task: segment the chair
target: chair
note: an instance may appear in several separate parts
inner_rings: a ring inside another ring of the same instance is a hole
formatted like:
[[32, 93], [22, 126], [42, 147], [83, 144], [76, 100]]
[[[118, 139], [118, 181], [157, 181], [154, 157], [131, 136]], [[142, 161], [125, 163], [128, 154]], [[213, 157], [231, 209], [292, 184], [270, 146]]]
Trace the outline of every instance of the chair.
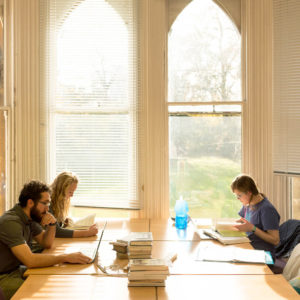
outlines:
[[290, 219], [280, 225], [279, 229], [280, 241], [279, 245], [276, 247], [275, 254], [277, 258], [285, 257], [289, 257], [292, 251], [297, 244], [300, 243], [300, 220], [292, 219]]

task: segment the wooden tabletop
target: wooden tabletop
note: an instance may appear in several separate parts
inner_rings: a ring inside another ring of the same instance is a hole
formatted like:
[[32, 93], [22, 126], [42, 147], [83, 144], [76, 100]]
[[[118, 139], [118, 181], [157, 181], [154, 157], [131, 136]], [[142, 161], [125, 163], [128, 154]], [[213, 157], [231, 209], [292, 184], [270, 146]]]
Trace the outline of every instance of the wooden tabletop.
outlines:
[[20, 299], [24, 300], [31, 299], [37, 300], [44, 299], [75, 299], [82, 300], [87, 299], [128, 300], [133, 300], [137, 299], [150, 300], [156, 299], [156, 287], [145, 287], [141, 288], [137, 287], [128, 287], [128, 278], [105, 277], [82, 275], [32, 275], [26, 279], [24, 283], [11, 299], [16, 300]]
[[[108, 241], [102, 241], [99, 248], [98, 256], [93, 264], [70, 264], [66, 263], [49, 267], [39, 268], [32, 268], [27, 270], [24, 275], [26, 276], [31, 275], [103, 275], [103, 272], [97, 267], [97, 263], [99, 263], [104, 267], [108, 269], [113, 271], [113, 273], [121, 276], [125, 275], [122, 268], [128, 264], [128, 260], [120, 259], [116, 258], [116, 252], [112, 250], [112, 245], [110, 245]], [[48, 254], [59, 254], [75, 252], [79, 251], [80, 247], [85, 247], [90, 245], [96, 246], [97, 241], [90, 241], [80, 240], [80, 241], [72, 239], [55, 239], [55, 242], [52, 248], [44, 250], [43, 253]]]
[[[63, 264], [45, 268], [28, 269], [24, 275], [29, 276], [12, 299], [126, 299], [168, 299], [172, 300], [181, 299], [250, 299], [299, 299], [299, 296], [284, 278], [280, 275], [274, 275], [266, 264], [255, 264], [219, 262], [208, 262], [196, 260], [199, 247], [210, 245], [221, 248], [233, 246], [225, 246], [214, 240], [201, 240], [195, 233], [194, 227], [191, 223], [186, 230], [182, 232], [177, 231], [170, 220], [161, 220], [121, 219], [119, 220], [109, 220], [105, 233], [105, 238], [101, 243], [98, 257], [94, 263], [86, 265], [68, 264]], [[122, 269], [129, 261], [125, 259], [116, 259], [116, 253], [108, 242], [122, 237], [133, 231], [148, 231], [152, 231], [154, 239], [152, 249], [152, 258], [164, 258], [171, 253], [177, 253], [177, 259], [170, 266], [170, 275], [167, 280], [165, 288], [157, 287], [128, 287], [127, 273]], [[53, 247], [44, 253], [60, 254], [84, 246], [97, 244], [97, 236], [89, 239], [80, 238], [76, 239], [55, 239]], [[253, 249], [250, 243], [233, 245], [234, 248]], [[103, 273], [97, 266], [99, 262], [104, 266], [111, 276]], [[98, 220], [100, 227], [104, 225], [104, 220]]]
[[225, 246], [215, 241], [207, 241], [196, 242], [190, 241], [153, 241], [152, 256], [154, 258], [164, 258], [170, 253], [177, 253], [177, 258], [170, 268], [170, 274], [178, 274], [182, 275], [187, 274], [195, 274], [199, 275], [212, 274], [257, 274], [261, 275], [268, 274], [273, 274], [267, 265], [263, 264], [217, 262], [197, 261], [196, 258], [199, 247], [206, 245], [213, 245], [220, 248], [229, 247], [235, 247], [247, 249], [252, 249], [252, 247], [249, 243], [243, 244], [239, 244], [232, 246]]
[[193, 224], [190, 222], [185, 230], [180, 229], [180, 230], [176, 228], [174, 223], [171, 219], [167, 219], [165, 220], [150, 220], [150, 231], [151, 231], [153, 235], [153, 239], [156, 241], [175, 241], [179, 240], [190, 241], [200, 241], [199, 237], [195, 232]]
[[[150, 223], [149, 219], [133, 219], [125, 218], [127, 219], [121, 218], [123, 219], [97, 219], [96, 222], [97, 226], [99, 229], [98, 235], [90, 237], [72, 238], [73, 241], [90, 241], [99, 240], [102, 231], [101, 230], [107, 220], [107, 225], [103, 236], [103, 240], [110, 240], [108, 241], [119, 239], [127, 235], [131, 232], [148, 232], [150, 228]], [[59, 239], [66, 239], [64, 238], [56, 238]]]
[[[177, 253], [178, 258], [170, 267], [170, 273], [175, 275], [194, 274], [198, 275], [209, 274], [272, 274], [271, 270], [265, 264], [234, 263], [197, 261], [196, 258], [199, 247], [206, 245], [214, 245], [217, 247], [234, 247], [252, 249], [252, 246], [248, 243], [231, 246], [225, 246], [214, 240], [204, 240], [192, 241], [188, 240], [164, 240], [162, 241], [154, 240], [152, 248], [152, 258], [164, 258], [171, 253]], [[86, 265], [68, 264], [57, 265], [50, 267], [29, 269], [25, 272], [25, 276], [42, 274], [47, 275], [103, 275], [103, 273], [97, 266], [97, 261], [109, 270], [113, 270], [115, 274], [125, 275], [122, 268], [128, 264], [128, 259], [120, 259], [116, 258], [116, 252], [112, 250], [112, 247], [107, 240], [103, 240], [100, 245], [98, 258], [95, 263]], [[79, 251], [80, 247], [85, 247], [88, 245], [95, 245], [98, 241], [91, 240], [67, 238], [69, 239], [55, 239], [53, 247], [44, 251], [44, 253], [59, 254]], [[130, 221], [124, 220], [115, 220], [108, 223], [106, 234], [108, 239], [111, 233], [111, 236], [125, 234], [130, 232], [130, 228], [143, 230], [147, 225], [147, 220], [134, 219]], [[172, 234], [173, 228], [171, 223], [164, 221], [157, 221], [152, 224], [152, 220], [150, 226], [154, 224], [159, 227], [167, 225], [170, 227], [164, 231]], [[193, 229], [187, 231], [189, 236]]]
[[166, 288], [157, 287], [157, 300], [179, 300], [186, 299], [190, 300], [209, 299], [220, 299], [224, 300], [226, 299], [235, 300], [240, 299], [244, 300], [265, 299], [271, 300], [288, 299], [299, 299], [299, 295], [284, 278], [282, 275], [209, 275], [205, 276], [201, 275], [195, 275], [191, 276], [169, 276], [166, 282]]

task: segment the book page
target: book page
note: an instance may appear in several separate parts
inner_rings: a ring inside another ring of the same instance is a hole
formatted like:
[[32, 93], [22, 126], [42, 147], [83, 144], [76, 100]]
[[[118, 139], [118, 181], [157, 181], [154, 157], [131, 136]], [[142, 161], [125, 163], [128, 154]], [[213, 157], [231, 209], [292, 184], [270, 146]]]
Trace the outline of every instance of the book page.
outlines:
[[235, 248], [235, 252], [234, 256], [236, 261], [246, 262], [253, 263], [265, 263], [265, 252], [262, 250], [249, 249], [245, 249]]
[[196, 258], [196, 260], [207, 261], [217, 261], [230, 262], [234, 260], [234, 255], [233, 251], [232, 251], [226, 247], [221, 247], [210, 245], [209, 246], [199, 247]]
[[224, 219], [226, 220], [217, 220], [215, 223], [214, 229], [218, 232], [223, 236], [228, 237], [240, 237], [247, 236], [245, 232], [242, 232], [237, 229], [233, 226], [241, 224], [239, 223], [234, 220], [228, 220]]
[[95, 222], [95, 220], [96, 214], [90, 214], [92, 215], [88, 215], [75, 221], [71, 222], [70, 223], [68, 227], [65, 228], [69, 229], [86, 229], [93, 225]]

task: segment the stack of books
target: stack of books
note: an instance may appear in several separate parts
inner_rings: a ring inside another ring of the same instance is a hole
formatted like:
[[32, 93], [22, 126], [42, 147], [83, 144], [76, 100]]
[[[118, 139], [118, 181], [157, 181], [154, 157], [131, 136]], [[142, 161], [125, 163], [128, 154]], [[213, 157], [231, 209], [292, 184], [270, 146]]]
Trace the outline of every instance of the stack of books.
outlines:
[[167, 261], [164, 259], [131, 259], [129, 262], [128, 282], [128, 286], [165, 286], [165, 281], [169, 273], [169, 267]]
[[128, 257], [128, 243], [116, 242], [110, 242], [111, 245], [113, 245], [113, 250], [116, 251], [116, 254], [118, 258], [123, 259], [127, 259]]
[[152, 245], [153, 239], [152, 232], [133, 232], [121, 239], [118, 239], [117, 242], [120, 243], [126, 244], [127, 242], [128, 248], [128, 258], [130, 259], [147, 258], [151, 258], [152, 252]]

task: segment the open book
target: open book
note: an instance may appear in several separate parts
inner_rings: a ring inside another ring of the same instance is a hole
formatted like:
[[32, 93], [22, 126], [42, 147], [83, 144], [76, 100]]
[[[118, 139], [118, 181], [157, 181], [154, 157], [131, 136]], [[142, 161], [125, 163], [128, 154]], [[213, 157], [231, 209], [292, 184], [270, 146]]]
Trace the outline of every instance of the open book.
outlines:
[[80, 218], [75, 221], [71, 219], [69, 219], [69, 223], [67, 227], [66, 227], [67, 229], [78, 230], [83, 229], [87, 229], [95, 223], [95, 220], [96, 214], [93, 214]]
[[262, 250], [246, 249], [239, 248], [235, 247], [221, 247], [213, 245], [207, 245], [209, 246], [199, 247], [197, 255], [196, 260], [209, 261], [231, 262], [250, 263], [269, 264], [273, 264], [272, 257], [269, 252], [266, 252]]
[[249, 243], [250, 241], [248, 237], [246, 236], [237, 236], [233, 237], [229, 236], [224, 236], [212, 229], [205, 229], [203, 230], [204, 234], [205, 234], [213, 238], [226, 245], [233, 244], [245, 243]]
[[234, 221], [217, 220], [214, 227], [212, 228], [223, 236], [226, 237], [247, 237], [247, 234], [244, 232], [237, 230], [234, 226], [239, 224], [241, 224]]

